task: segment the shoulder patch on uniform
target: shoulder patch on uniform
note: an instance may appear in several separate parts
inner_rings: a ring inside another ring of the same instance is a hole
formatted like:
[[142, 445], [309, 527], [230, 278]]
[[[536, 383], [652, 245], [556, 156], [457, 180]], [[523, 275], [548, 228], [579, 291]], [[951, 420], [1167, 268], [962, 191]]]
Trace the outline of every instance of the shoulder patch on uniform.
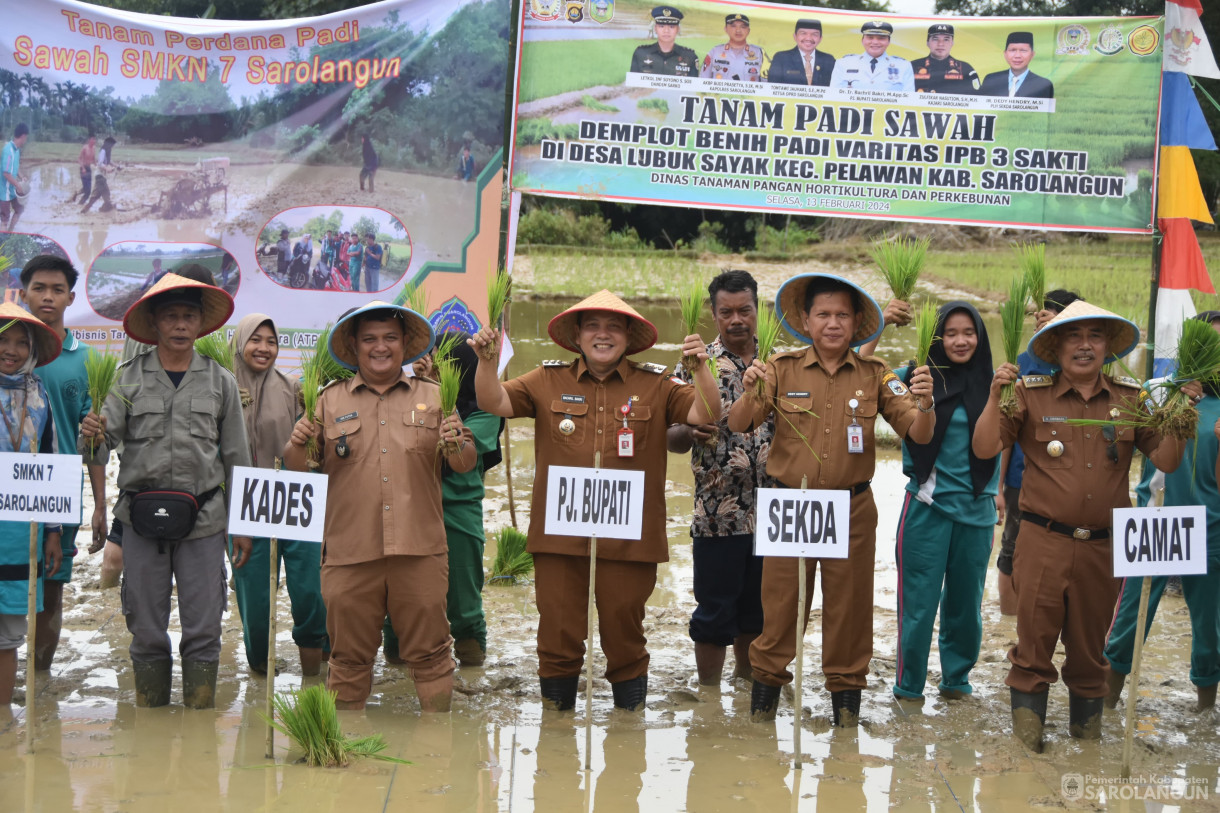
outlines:
[[888, 371], [882, 378], [882, 383], [889, 388], [894, 395], [901, 396], [907, 394], [908, 390], [896, 373], [892, 371]]
[[670, 380], [674, 383], [680, 386], [685, 386], [691, 383], [686, 381], [675, 375], [670, 376]]
[[319, 390], [320, 393], [335, 385], [343, 381], [349, 380], [344, 378], [334, 379], [322, 386]]
[[1027, 375], [1022, 377], [1022, 382], [1025, 388], [1037, 388], [1051, 386], [1054, 382], [1054, 377], [1050, 375], [1037, 374], [1039, 375]]
[[665, 373], [667, 369], [666, 365], [648, 362], [633, 362], [632, 366], [636, 369], [660, 375]]
[[1112, 379], [1114, 383], [1121, 385], [1139, 389], [1143, 386], [1140, 382], [1130, 377], [1120, 375], [1118, 376], [1113, 376]]
[[545, 368], [556, 368], [569, 367], [572, 363], [572, 361], [566, 360], [544, 360], [541, 365]]

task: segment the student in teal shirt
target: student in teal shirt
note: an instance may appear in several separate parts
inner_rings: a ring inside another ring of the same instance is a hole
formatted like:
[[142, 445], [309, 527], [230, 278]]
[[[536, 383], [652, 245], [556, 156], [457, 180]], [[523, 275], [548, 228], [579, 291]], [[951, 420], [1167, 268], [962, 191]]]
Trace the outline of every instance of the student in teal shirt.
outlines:
[[[940, 696], [955, 700], [973, 692], [968, 678], [980, 651], [982, 636], [981, 600], [997, 517], [996, 497], [1000, 472], [997, 458], [978, 460], [970, 449], [974, 426], [986, 403], [993, 374], [990, 345], [978, 310], [963, 301], [945, 303], [940, 310], [929, 362], [933, 370], [936, 428], [929, 444], [903, 443], [904, 472], [910, 477], [896, 536], [896, 556], [899, 573], [898, 607], [899, 635], [894, 694], [901, 699], [923, 699], [932, 632], [939, 604], [940, 611], [939, 647], [941, 664]], [[906, 381], [910, 369], [899, 369], [896, 373]]]
[[[1187, 442], [1181, 465], [1174, 471], [1164, 475], [1164, 506], [1204, 505], [1207, 518], [1207, 574], [1182, 577], [1182, 591], [1191, 621], [1190, 681], [1195, 685], [1197, 694], [1196, 711], [1205, 711], [1215, 706], [1220, 674], [1220, 492], [1216, 468], [1220, 447], [1215, 430], [1220, 417], [1220, 387], [1204, 383], [1202, 396], [1195, 405], [1199, 413], [1195, 442]], [[1127, 674], [1131, 671], [1142, 578], [1124, 579], [1104, 652], [1109, 665], [1107, 707], [1117, 706]], [[1146, 637], [1169, 578], [1152, 576], [1145, 628]], [[1138, 491], [1141, 505], [1150, 505], [1150, 480], [1157, 469], [1147, 462]], [[1220, 311], [1205, 311], [1194, 318], [1208, 322], [1220, 332]]]

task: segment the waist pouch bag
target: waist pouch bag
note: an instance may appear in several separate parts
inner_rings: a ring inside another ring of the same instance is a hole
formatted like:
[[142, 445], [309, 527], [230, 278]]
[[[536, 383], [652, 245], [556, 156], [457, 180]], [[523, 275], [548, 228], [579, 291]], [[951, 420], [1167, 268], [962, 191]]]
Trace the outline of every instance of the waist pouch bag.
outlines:
[[187, 536], [194, 527], [200, 508], [217, 490], [213, 489], [199, 497], [186, 492], [162, 490], [148, 490], [132, 493], [130, 500], [131, 526], [137, 533], [146, 538], [169, 541], [179, 540]]

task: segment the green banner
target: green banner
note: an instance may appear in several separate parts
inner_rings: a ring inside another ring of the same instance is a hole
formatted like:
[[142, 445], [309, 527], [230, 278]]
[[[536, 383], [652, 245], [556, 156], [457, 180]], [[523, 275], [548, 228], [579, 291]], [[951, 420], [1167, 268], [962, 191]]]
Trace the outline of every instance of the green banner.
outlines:
[[704, 0], [663, 7], [635, 0], [524, 0], [519, 39], [511, 182], [514, 189], [533, 194], [700, 207], [965, 224], [1140, 233], [1151, 232], [1160, 88], [1162, 18], [922, 18], [864, 14], [772, 4], [738, 4]]

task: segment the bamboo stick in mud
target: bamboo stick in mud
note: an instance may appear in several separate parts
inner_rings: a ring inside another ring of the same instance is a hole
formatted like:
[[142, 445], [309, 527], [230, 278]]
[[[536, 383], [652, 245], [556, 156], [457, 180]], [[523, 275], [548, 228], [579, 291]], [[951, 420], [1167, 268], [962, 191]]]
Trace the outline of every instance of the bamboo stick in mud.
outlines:
[[[796, 636], [796, 652], [794, 686], [794, 721], [793, 744], [794, 757], [793, 762], [794, 770], [802, 771], [801, 730], [803, 711], [802, 694], [803, 672], [803, 658], [805, 631], [805, 618], [804, 609], [807, 587], [807, 578], [804, 563], [806, 557], [797, 557], [798, 590]], [[803, 474], [801, 482], [801, 491], [806, 491], [808, 484], [808, 477]]]
[[31, 754], [34, 750], [35, 720], [35, 666], [38, 576], [38, 522], [30, 521], [27, 609], [27, 647], [26, 692], [25, 707], [27, 752]]
[[[597, 537], [594, 533], [590, 538], [590, 563], [587, 608], [586, 682], [585, 705], [585, 725], [586, 741], [584, 770], [591, 773], [592, 736], [593, 660], [593, 646], [597, 545]], [[594, 469], [600, 469], [601, 451], [595, 452]]]
[[[266, 675], [267, 683], [266, 687], [265, 712], [267, 723], [265, 756], [269, 759], [274, 759], [274, 727], [272, 723], [274, 716], [274, 699], [275, 685], [278, 588], [278, 539], [272, 535], [269, 546], [269, 607]], [[280, 471], [282, 460], [277, 456], [274, 460], [274, 470]]]
[[1141, 580], [1141, 588], [1131, 670], [1129, 680], [1125, 719], [1125, 727], [1120, 776], [1125, 779], [1130, 779], [1131, 769], [1136, 702], [1138, 696], [1139, 678], [1148, 607], [1150, 596], [1151, 578], [1145, 575]]

